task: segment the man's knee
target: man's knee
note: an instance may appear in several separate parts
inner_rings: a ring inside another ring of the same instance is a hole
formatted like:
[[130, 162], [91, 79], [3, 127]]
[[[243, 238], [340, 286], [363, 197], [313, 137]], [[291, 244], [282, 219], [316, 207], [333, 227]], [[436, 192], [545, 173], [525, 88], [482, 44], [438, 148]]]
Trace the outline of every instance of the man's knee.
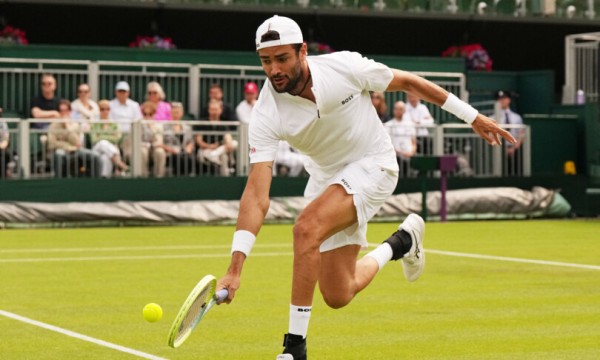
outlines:
[[324, 292], [322, 291], [323, 298], [325, 302], [330, 308], [335, 309], [339, 309], [349, 304], [353, 297], [350, 293], [344, 293], [338, 292], [334, 293]]
[[319, 227], [318, 222], [314, 221], [309, 217], [304, 216], [300, 216], [297, 221], [293, 228], [294, 244], [294, 250], [296, 253], [300, 252], [309, 251], [313, 251], [319, 248], [321, 243], [321, 239], [319, 237]]

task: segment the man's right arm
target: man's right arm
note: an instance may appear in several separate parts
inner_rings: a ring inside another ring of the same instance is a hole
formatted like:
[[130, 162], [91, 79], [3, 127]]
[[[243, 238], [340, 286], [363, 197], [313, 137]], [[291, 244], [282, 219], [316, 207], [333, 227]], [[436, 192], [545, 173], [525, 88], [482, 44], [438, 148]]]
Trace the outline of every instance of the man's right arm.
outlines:
[[[269, 192], [272, 179], [272, 173], [273, 161], [256, 163], [251, 166], [247, 184], [240, 201], [240, 207], [236, 230], [248, 232], [256, 236], [261, 227], [270, 205]], [[226, 302], [230, 303], [240, 285], [240, 278], [246, 255], [240, 251], [233, 251], [230, 265], [226, 274], [218, 281], [217, 289], [227, 288], [230, 293]]]
[[55, 110], [43, 110], [40, 108], [36, 106], [34, 106], [31, 111], [31, 114], [33, 118], [42, 119], [55, 118], [59, 118], [60, 116], [59, 112]]

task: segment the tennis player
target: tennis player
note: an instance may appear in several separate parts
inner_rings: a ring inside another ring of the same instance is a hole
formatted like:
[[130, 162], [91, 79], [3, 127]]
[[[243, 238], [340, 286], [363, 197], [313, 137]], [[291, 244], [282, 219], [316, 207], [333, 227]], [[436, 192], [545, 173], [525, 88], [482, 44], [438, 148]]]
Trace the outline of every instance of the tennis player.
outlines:
[[398, 167], [393, 146], [371, 103], [369, 91], [400, 91], [409, 92], [448, 111], [472, 126], [475, 132], [492, 145], [500, 145], [501, 137], [512, 143], [516, 140], [511, 135], [472, 107], [433, 83], [407, 72], [390, 68], [353, 52], [341, 52], [317, 56], [307, 56], [307, 46], [297, 23], [288, 17], [273, 16], [260, 25], [256, 33], [256, 50], [269, 81], [265, 82], [251, 116], [249, 130], [250, 158], [252, 165], [241, 201], [236, 231], [233, 236], [232, 257], [228, 271], [219, 281], [217, 289], [228, 288], [230, 303], [239, 287], [243, 263], [249, 255], [269, 207], [269, 193], [272, 177], [272, 168], [280, 140], [284, 140], [308, 157], [306, 168], [310, 176], [304, 195], [312, 200], [299, 216], [293, 229], [294, 245], [293, 278], [288, 332], [284, 338], [284, 350], [277, 360], [307, 359], [306, 338], [315, 287], [318, 281], [323, 300], [332, 308], [340, 308], [346, 305], [368, 284], [389, 260], [402, 260], [404, 274], [408, 281], [417, 281], [423, 270], [426, 258], [423, 248], [424, 224], [422, 218], [415, 214], [409, 215], [394, 234], [365, 256], [358, 260], [359, 250], [367, 246], [366, 237], [367, 224], [396, 187], [398, 176]]

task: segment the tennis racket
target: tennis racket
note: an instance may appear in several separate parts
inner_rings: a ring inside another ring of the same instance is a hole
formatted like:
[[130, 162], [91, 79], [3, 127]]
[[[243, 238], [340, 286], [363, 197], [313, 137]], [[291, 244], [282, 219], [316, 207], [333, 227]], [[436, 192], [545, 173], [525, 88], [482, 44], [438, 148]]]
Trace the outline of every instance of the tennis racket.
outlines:
[[221, 302], [227, 298], [228, 294], [228, 289], [223, 289], [216, 292], [217, 279], [212, 275], [206, 275], [195, 287], [188, 296], [178, 313], [171, 327], [168, 342], [169, 347], [177, 348], [183, 344], [203, 318], [208, 312], [217, 302]]

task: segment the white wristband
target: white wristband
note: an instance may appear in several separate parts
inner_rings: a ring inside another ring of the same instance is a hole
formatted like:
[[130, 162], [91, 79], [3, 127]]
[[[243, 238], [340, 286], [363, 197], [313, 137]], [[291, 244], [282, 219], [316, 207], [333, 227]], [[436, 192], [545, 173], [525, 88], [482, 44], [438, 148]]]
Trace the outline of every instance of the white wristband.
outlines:
[[247, 257], [248, 257], [254, 244], [256, 240], [255, 235], [248, 231], [244, 230], [239, 230], [234, 233], [231, 252], [232, 254], [237, 251], [242, 252]]
[[443, 105], [442, 109], [451, 113], [468, 124], [472, 124], [475, 120], [478, 114], [478, 111], [470, 105], [457, 98], [454, 94], [450, 93], [447, 99]]

